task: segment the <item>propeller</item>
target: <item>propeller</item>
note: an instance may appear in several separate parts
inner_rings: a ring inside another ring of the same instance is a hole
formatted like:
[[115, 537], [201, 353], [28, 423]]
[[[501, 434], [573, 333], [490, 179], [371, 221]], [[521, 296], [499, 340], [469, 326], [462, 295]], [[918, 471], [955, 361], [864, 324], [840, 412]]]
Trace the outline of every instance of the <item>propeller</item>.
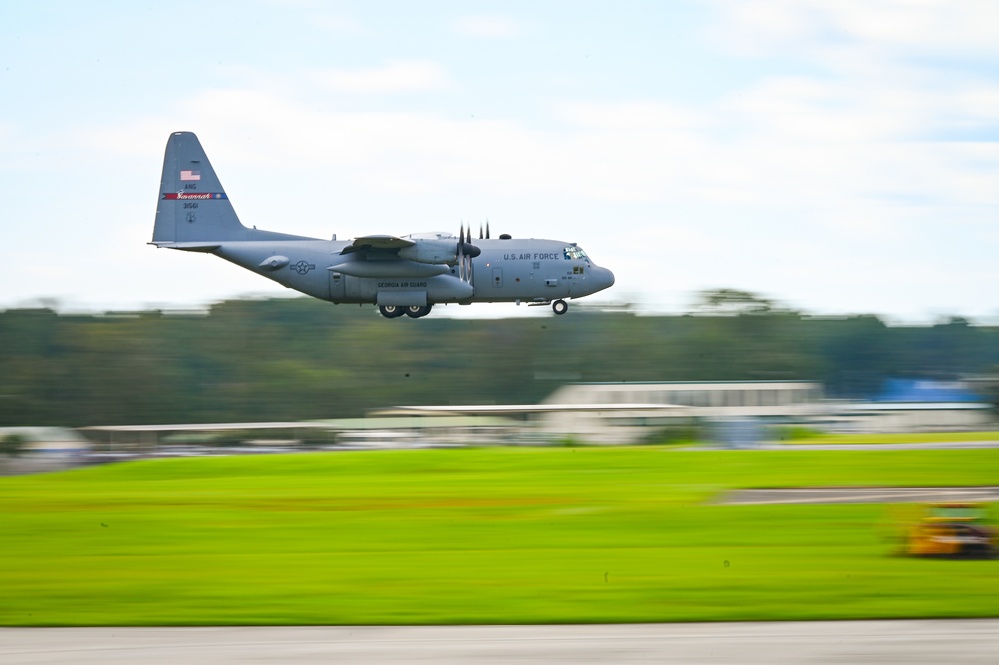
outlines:
[[456, 256], [459, 267], [459, 277], [465, 281], [471, 283], [472, 279], [472, 270], [471, 259], [479, 255], [481, 252], [480, 248], [472, 244], [471, 228], [468, 229], [467, 236], [463, 223], [461, 224], [459, 238], [456, 249]]
[[483, 229], [481, 223], [480, 226], [479, 239], [490, 239], [489, 224], [488, 220], [486, 220], [485, 231], [485, 238], [483, 238]]

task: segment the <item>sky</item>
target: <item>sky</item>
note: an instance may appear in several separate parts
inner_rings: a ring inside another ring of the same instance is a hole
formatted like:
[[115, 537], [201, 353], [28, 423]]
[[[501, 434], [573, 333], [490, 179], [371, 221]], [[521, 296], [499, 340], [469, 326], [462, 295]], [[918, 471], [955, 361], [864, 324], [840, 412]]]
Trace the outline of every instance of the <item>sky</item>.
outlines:
[[[491, 233], [579, 242], [594, 262], [615, 271], [616, 286], [588, 299], [599, 305], [629, 303], [648, 313], [688, 311], [700, 291], [722, 288], [750, 291], [813, 315], [876, 314], [896, 323], [931, 323], [959, 315], [980, 323], [999, 324], [999, 2], [966, 0], [438, 1], [271, 0], [142, 2], [0, 2], [0, 217], [5, 259], [0, 265], [0, 309], [51, 305], [63, 311], [198, 308], [228, 298], [290, 296], [285, 288], [210, 256], [150, 247], [165, 142], [173, 130], [197, 133], [241, 220], [262, 229], [322, 238], [446, 231], [489, 223]], [[459, 309], [497, 316], [552, 314], [549, 309], [498, 304]]]

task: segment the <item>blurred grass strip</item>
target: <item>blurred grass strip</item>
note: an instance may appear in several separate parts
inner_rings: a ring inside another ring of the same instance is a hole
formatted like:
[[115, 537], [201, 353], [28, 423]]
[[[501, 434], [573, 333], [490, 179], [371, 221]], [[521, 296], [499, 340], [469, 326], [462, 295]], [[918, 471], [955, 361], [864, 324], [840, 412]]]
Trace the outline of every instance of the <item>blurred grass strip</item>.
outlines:
[[967, 486], [998, 484], [999, 450], [919, 451], [686, 451], [661, 447], [388, 451], [181, 459], [126, 463], [42, 476], [0, 478], [0, 625], [407, 624], [629, 622], [999, 616], [999, 561], [917, 561], [892, 556], [895, 508], [876, 505], [720, 506], [709, 502], [729, 488], [820, 485]]

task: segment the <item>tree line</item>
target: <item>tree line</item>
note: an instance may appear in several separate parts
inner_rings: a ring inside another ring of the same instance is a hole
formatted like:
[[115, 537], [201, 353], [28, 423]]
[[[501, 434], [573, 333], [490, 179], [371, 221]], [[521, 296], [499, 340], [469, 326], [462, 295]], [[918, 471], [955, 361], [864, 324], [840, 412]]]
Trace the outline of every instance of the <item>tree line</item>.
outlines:
[[536, 403], [566, 382], [728, 381], [733, 380], [815, 380], [824, 383], [828, 397], [863, 399], [876, 395], [886, 379], [907, 377], [946, 380], [989, 373], [999, 366], [999, 327], [975, 326], [960, 318], [925, 326], [890, 326], [872, 314], [823, 319], [780, 307], [769, 301], [741, 291], [721, 290], [703, 294], [698, 305], [686, 315], [644, 316], [626, 310], [602, 311], [577, 304], [567, 316], [487, 320], [436, 318], [384, 320], [373, 307], [335, 306], [308, 298], [225, 301], [201, 313], [142, 312], [96, 315], [63, 315], [47, 308], [0, 311], [0, 426], [33, 425], [71, 426], [200, 422], [277, 421], [361, 416], [370, 409], [398, 405]]

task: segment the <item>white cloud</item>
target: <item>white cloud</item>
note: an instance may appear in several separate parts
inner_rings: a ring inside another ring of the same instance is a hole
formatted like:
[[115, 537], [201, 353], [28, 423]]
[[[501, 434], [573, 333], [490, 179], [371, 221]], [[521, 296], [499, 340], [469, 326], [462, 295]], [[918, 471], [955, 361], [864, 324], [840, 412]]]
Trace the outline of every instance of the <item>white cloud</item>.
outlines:
[[611, 104], [587, 102], [563, 103], [556, 110], [563, 118], [577, 127], [598, 130], [626, 130], [634, 132], [655, 131], [684, 131], [705, 129], [711, 122], [691, 107], [660, 102], [642, 101], [626, 101]]
[[942, 55], [999, 54], [999, 5], [989, 0], [713, 0], [717, 21], [708, 28], [718, 45], [747, 53], [779, 55], [792, 48], [798, 52], [838, 52], [842, 49], [864, 46], [873, 54], [889, 55], [904, 52]]
[[385, 94], [442, 89], [448, 85], [448, 77], [440, 66], [433, 62], [420, 60], [402, 60], [390, 62], [382, 67], [354, 69], [331, 69], [315, 73], [313, 78], [321, 85], [335, 92], [355, 94]]
[[991, 52], [999, 55], [999, 5], [989, 0], [858, 0], [852, 2], [840, 2], [833, 0], [825, 0], [818, 4], [823, 9], [821, 14], [815, 13], [814, 18], [823, 17], [860, 41], [880, 44], [890, 47], [899, 47], [918, 52], [950, 53], [954, 54]]
[[352, 19], [338, 16], [333, 16], [318, 14], [312, 18], [311, 24], [334, 36], [363, 36], [367, 32], [363, 26], [357, 21]]
[[[856, 216], [855, 209], [914, 195], [936, 205], [993, 204], [999, 195], [990, 184], [999, 166], [996, 144], [950, 143], [906, 139], [931, 125], [938, 102], [933, 94], [907, 90], [873, 91], [801, 78], [770, 79], [712, 106], [698, 108], [654, 102], [562, 103], [552, 110], [562, 122], [557, 130], [539, 131], [506, 119], [461, 119], [434, 112], [373, 111], [351, 112], [321, 110], [271, 87], [208, 91], [183, 101], [171, 118], [87, 133], [93, 146], [137, 155], [148, 152], [153, 139], [158, 153], [169, 130], [196, 129], [228, 162], [298, 170], [329, 169], [329, 176], [372, 191], [439, 194], [465, 190], [502, 196], [546, 193], [599, 201], [649, 201], [762, 206], [772, 210], [802, 210], [819, 219]], [[996, 92], [970, 91], [967, 103]]]
[[458, 34], [468, 37], [483, 39], [512, 39], [520, 36], [522, 31], [519, 25], [511, 19], [499, 16], [469, 16], [460, 19], [454, 23], [454, 29]]

